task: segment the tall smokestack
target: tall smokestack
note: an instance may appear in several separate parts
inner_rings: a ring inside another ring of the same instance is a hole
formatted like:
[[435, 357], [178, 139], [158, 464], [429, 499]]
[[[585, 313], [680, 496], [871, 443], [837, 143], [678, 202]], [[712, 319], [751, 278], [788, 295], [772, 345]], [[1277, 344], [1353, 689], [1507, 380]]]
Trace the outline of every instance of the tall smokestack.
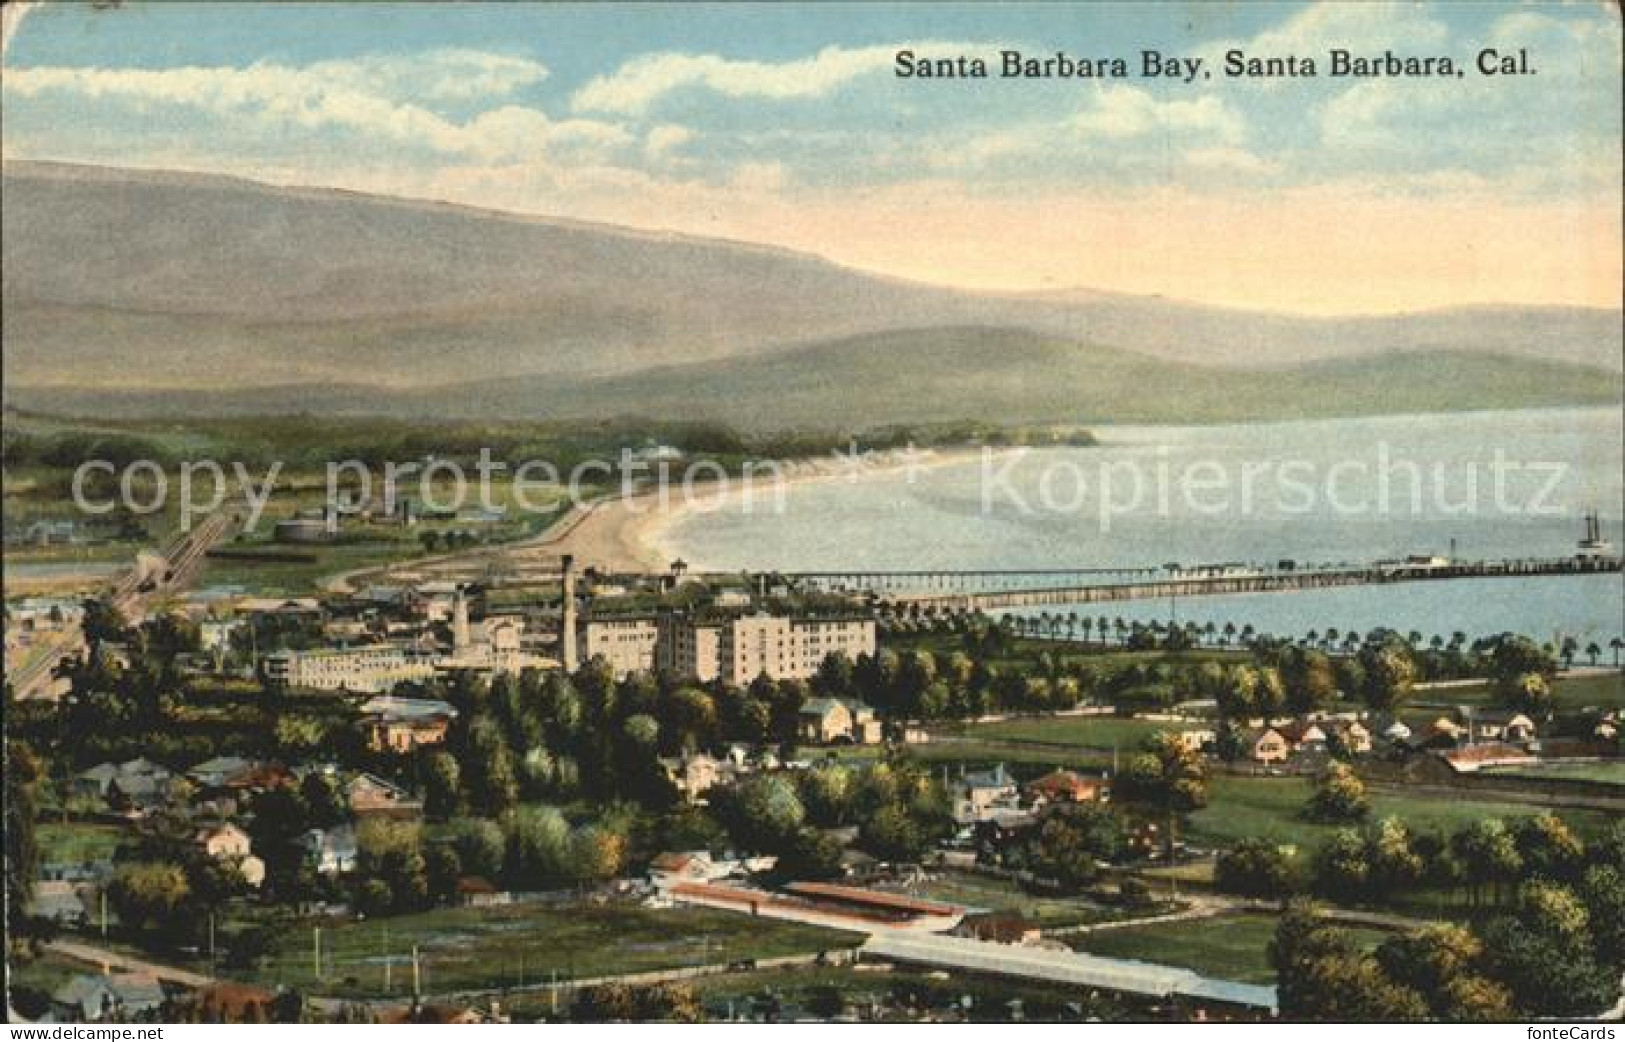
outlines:
[[562, 606], [560, 643], [562, 663], [565, 670], [573, 673], [578, 667], [575, 577], [573, 570], [573, 555], [566, 554], [562, 559]]
[[470, 630], [467, 598], [462, 588], [458, 587], [454, 595], [452, 626], [453, 644], [454, 652], [461, 653], [470, 646]]

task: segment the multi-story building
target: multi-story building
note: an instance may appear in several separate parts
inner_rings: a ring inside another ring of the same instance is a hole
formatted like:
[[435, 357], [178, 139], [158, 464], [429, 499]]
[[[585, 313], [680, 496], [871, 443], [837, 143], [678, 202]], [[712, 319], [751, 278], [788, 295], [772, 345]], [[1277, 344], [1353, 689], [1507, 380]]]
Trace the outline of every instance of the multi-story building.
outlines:
[[288, 687], [375, 693], [391, 691], [399, 682], [427, 680], [435, 674], [435, 653], [401, 645], [382, 644], [353, 648], [340, 648], [276, 652], [263, 657], [266, 680]]
[[718, 679], [741, 687], [763, 674], [776, 679], [813, 677], [829, 653], [843, 652], [852, 658], [876, 652], [875, 621], [860, 617], [818, 617], [796, 618], [761, 614], [700, 618], [679, 614], [591, 618], [582, 621], [577, 635], [584, 659], [602, 655], [617, 675], [656, 669], [703, 681]]
[[652, 615], [638, 616], [613, 616], [583, 619], [579, 624], [577, 645], [582, 662], [602, 657], [617, 677], [636, 672], [653, 670], [656, 663], [656, 650], [661, 638], [660, 620]]

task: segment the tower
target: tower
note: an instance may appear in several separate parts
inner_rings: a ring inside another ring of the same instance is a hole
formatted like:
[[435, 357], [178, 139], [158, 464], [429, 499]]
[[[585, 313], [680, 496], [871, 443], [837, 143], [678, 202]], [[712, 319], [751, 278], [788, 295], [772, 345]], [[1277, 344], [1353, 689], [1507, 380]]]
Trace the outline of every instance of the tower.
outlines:
[[459, 654], [467, 650], [471, 642], [467, 598], [463, 589], [459, 586], [454, 594], [452, 624], [453, 646], [454, 653]]
[[565, 554], [562, 559], [562, 595], [560, 640], [561, 658], [564, 669], [573, 673], [578, 667], [575, 578], [573, 570], [573, 555]]

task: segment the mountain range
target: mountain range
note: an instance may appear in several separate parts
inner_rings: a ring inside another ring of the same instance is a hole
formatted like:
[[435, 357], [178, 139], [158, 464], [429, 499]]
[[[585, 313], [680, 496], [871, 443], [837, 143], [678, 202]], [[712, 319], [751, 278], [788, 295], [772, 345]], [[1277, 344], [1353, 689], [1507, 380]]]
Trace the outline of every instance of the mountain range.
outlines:
[[57, 411], [133, 415], [312, 411], [438, 415], [581, 416], [630, 413], [724, 418], [750, 427], [959, 419], [1065, 422], [1239, 420], [1340, 414], [1620, 402], [1623, 342], [1618, 311], [1551, 307], [1469, 307], [1405, 315], [1326, 318], [1264, 313], [1086, 290], [1036, 294], [974, 292], [877, 276], [786, 249], [322, 189], [284, 188], [203, 175], [7, 161], [3, 186], [3, 368], [6, 404]]

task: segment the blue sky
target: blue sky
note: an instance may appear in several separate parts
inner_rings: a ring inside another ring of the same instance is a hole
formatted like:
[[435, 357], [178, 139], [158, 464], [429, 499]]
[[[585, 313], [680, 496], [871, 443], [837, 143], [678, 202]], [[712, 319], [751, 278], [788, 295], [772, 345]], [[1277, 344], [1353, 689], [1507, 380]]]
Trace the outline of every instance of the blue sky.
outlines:
[[[282, 183], [318, 184], [779, 243], [872, 269], [926, 280], [1013, 290], [1087, 286], [1299, 311], [1385, 311], [1483, 301], [1618, 304], [1619, 264], [1620, 26], [1609, 4], [1253, 4], [611, 5], [134, 3], [109, 11], [74, 2], [32, 7], [7, 46], [3, 92], [5, 157], [215, 171]], [[1008, 46], [1036, 55], [1123, 56], [1137, 74], [1142, 49], [1203, 58], [1215, 76], [1187, 85], [1143, 80], [919, 82], [893, 76], [894, 52], [992, 57]], [[1531, 50], [1537, 76], [1407, 80], [1326, 78], [1327, 49], [1447, 56], [1468, 65], [1483, 46]], [[1218, 75], [1227, 48], [1315, 57], [1322, 77], [1240, 82]]]

